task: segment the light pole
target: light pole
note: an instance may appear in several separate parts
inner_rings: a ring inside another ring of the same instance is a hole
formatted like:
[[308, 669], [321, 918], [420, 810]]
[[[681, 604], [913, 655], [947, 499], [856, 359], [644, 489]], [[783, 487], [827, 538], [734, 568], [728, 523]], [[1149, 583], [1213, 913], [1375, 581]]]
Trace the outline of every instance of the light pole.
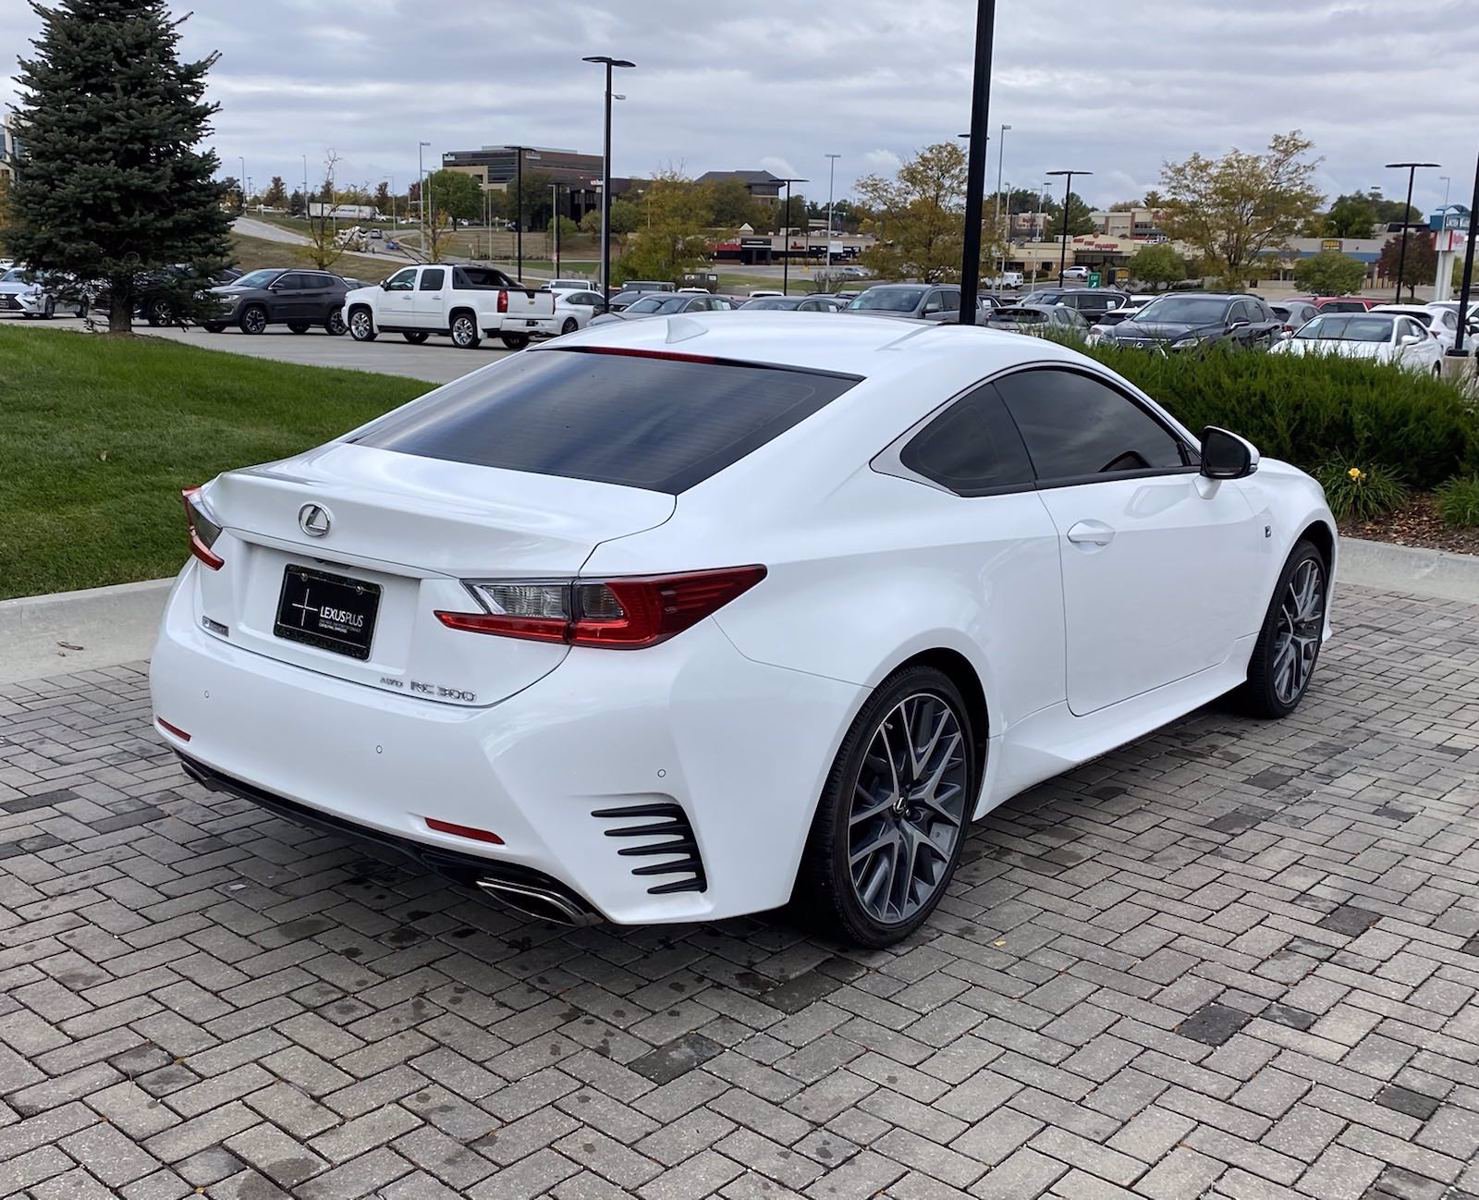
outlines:
[[303, 214], [306, 219], [311, 219], [309, 205], [308, 176], [306, 154], [302, 155], [303, 175], [303, 190], [302, 194], [303, 204]]
[[584, 56], [582, 61], [602, 64], [605, 69], [603, 161], [601, 209], [601, 284], [603, 300], [609, 304], [610, 292], [610, 214], [611, 192], [611, 142], [612, 84], [613, 68], [633, 68], [636, 64], [632, 61], [605, 56]]
[[559, 224], [561, 217], [559, 206], [559, 189], [561, 185], [557, 182], [551, 182], [552, 199], [551, 220], [554, 235], [553, 242], [553, 278], [558, 279], [560, 275], [560, 228]]
[[1069, 170], [1057, 170], [1045, 172], [1050, 177], [1065, 176], [1065, 197], [1063, 207], [1063, 218], [1061, 223], [1060, 246], [1060, 267], [1058, 275], [1058, 286], [1062, 288], [1066, 261], [1066, 249], [1068, 234], [1068, 212], [1072, 178], [1076, 175], [1085, 176], [1092, 175], [1093, 171]]
[[1479, 240], [1479, 163], [1476, 163], [1474, 193], [1468, 217], [1468, 239], [1465, 253], [1464, 270], [1460, 290], [1458, 324], [1454, 346], [1448, 353], [1459, 358], [1467, 357], [1465, 341], [1469, 317], [1469, 310], [1476, 244]]
[[967, 180], [959, 323], [970, 326], [976, 324], [979, 289], [982, 207], [988, 145], [989, 110], [996, 0], [978, 0], [968, 147]]
[[786, 198], [783, 213], [782, 235], [784, 244], [783, 251], [783, 295], [788, 294], [789, 265], [790, 249], [789, 222], [791, 215], [790, 205], [791, 197], [791, 184], [795, 182], [810, 182], [806, 179], [789, 177], [779, 180], [786, 187]]
[[238, 190], [241, 203], [241, 207], [244, 213], [246, 206], [246, 176], [244, 156], [239, 156], [239, 160], [241, 169], [238, 184]]
[[418, 141], [418, 224], [420, 228], [421, 251], [425, 256], [428, 231], [426, 216], [427, 210], [427, 190], [422, 151], [431, 145], [430, 141]]
[[1445, 175], [1439, 178], [1445, 185], [1443, 206], [1446, 211], [1449, 204], [1450, 191], [1451, 187], [1451, 178]]
[[[506, 147], [516, 153], [515, 176], [516, 204], [516, 276], [522, 283], [522, 267], [523, 263], [522, 240], [524, 223], [523, 214], [522, 170], [525, 155], [532, 152], [532, 148], [520, 144]], [[535, 152], [534, 157], [540, 157]]]
[[[1001, 124], [1000, 129], [998, 152], [998, 185], [996, 191], [995, 215], [994, 219], [997, 230], [1001, 228], [1001, 208], [1002, 204], [1005, 133], [1013, 128], [1010, 124]], [[1005, 257], [1005, 243], [1008, 239], [1004, 238], [997, 280], [997, 292], [1000, 293], [1001, 276], [1004, 271]], [[1006, 206], [1008, 226], [1010, 223], [1010, 203], [1008, 199]]]
[[[1439, 168], [1440, 164], [1429, 162], [1400, 162], [1385, 164], [1388, 169], [1407, 169], [1409, 173], [1406, 201], [1402, 217], [1402, 225], [1395, 299], [1397, 303], [1401, 304], [1401, 288], [1405, 263], [1405, 254], [1414, 179], [1416, 168]], [[1409, 284], [1409, 292], [1415, 299], [1415, 291]]]
[[393, 232], [398, 229], [396, 197], [394, 174], [388, 176], [387, 184], [389, 197], [391, 201]]
[[833, 206], [835, 167], [835, 161], [842, 156], [838, 153], [827, 153], [826, 156], [829, 160], [828, 223], [825, 262], [827, 271], [829, 275], [832, 262], [831, 243], [833, 239]]

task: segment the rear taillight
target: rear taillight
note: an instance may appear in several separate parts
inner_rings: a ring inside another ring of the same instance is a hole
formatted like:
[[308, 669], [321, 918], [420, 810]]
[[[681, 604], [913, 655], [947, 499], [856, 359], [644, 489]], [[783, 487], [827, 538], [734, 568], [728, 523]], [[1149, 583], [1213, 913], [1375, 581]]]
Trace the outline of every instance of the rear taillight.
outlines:
[[496, 308], [498, 313], [507, 313], [509, 309], [509, 298], [507, 290], [500, 290], [498, 295]]
[[614, 578], [606, 580], [525, 580], [470, 582], [465, 584], [486, 608], [483, 612], [436, 611], [437, 618], [448, 628], [523, 639], [618, 649], [637, 649], [655, 645], [693, 626], [761, 581], [767, 573], [763, 565], [746, 566], [668, 575]]
[[224, 564], [224, 559], [214, 553], [212, 548], [222, 532], [221, 526], [210, 517], [199, 496], [200, 486], [182, 490], [182, 496], [186, 517], [190, 553], [211, 570], [219, 570]]

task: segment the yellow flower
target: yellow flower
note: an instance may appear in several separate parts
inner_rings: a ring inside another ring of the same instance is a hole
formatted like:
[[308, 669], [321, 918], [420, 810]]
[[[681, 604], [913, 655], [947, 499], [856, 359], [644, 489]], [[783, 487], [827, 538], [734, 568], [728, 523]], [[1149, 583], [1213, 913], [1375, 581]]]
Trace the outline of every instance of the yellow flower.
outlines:
[[1364, 478], [1364, 474], [1358, 467], [1351, 467], [1348, 472], [1348, 477], [1354, 481], [1359, 482]]

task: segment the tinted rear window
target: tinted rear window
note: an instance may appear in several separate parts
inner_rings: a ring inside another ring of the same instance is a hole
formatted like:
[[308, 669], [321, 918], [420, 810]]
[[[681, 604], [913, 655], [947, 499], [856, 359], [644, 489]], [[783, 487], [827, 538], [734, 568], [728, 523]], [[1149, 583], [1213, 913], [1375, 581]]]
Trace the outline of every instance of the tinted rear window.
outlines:
[[356, 440], [362, 445], [448, 461], [587, 480], [677, 494], [726, 468], [825, 406], [858, 382], [857, 377], [731, 362], [700, 362], [570, 349], [527, 351], [486, 372], [475, 373], [383, 419]]

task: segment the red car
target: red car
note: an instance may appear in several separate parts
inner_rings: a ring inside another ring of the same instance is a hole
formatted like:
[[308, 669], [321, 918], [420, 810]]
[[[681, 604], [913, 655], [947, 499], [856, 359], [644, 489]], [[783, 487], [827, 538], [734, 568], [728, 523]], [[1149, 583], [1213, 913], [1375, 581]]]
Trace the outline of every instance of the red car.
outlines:
[[1335, 297], [1315, 297], [1310, 301], [1320, 313], [1360, 312], [1367, 311], [1376, 306], [1386, 302], [1382, 299], [1356, 296], [1337, 296]]

